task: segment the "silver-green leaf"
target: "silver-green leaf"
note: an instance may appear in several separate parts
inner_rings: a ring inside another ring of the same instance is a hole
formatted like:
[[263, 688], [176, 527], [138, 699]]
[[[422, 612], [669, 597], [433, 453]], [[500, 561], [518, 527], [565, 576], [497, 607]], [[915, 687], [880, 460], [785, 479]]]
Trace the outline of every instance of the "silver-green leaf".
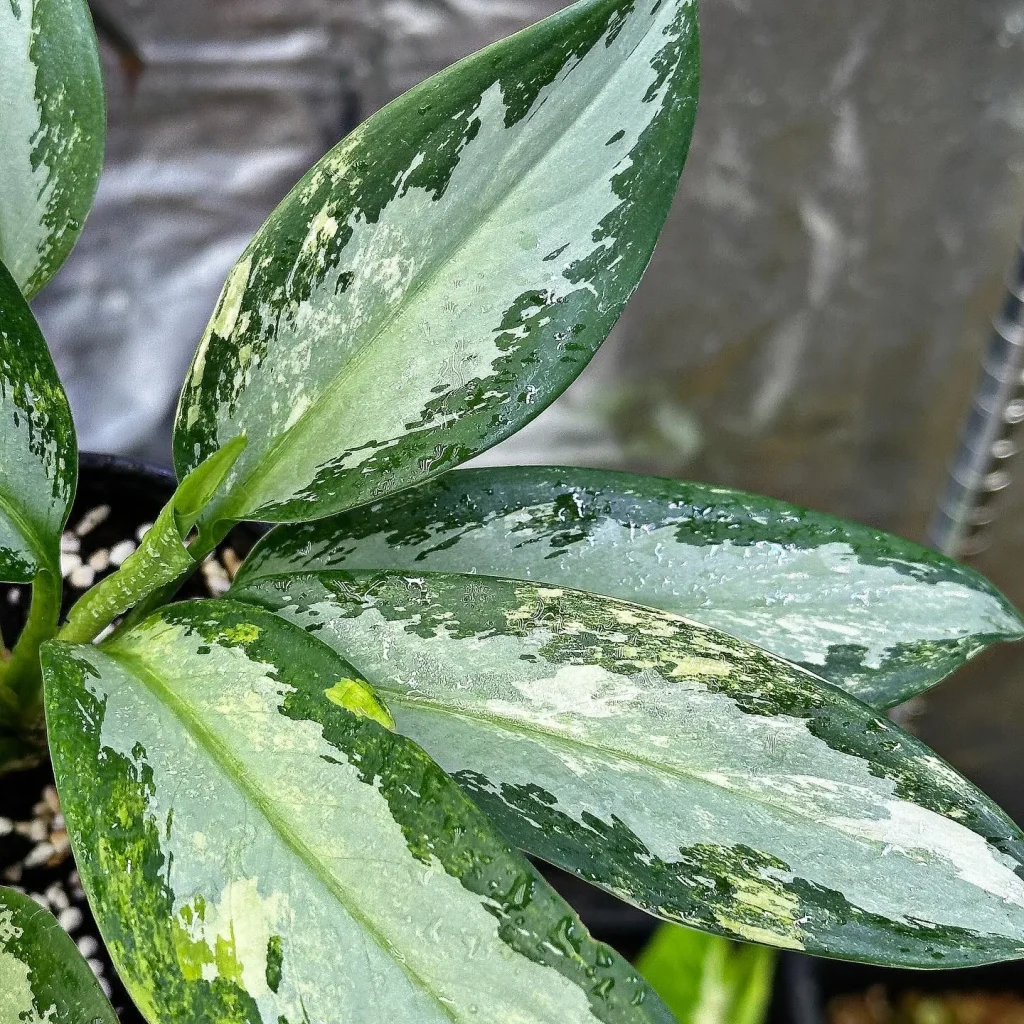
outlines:
[[0, 5], [0, 261], [5, 263], [25, 296], [30, 298], [53, 276], [76, 242], [92, 203], [102, 165], [105, 129], [104, 97], [96, 41], [86, 0], [1, 0]]
[[27, 732], [39, 733], [42, 715], [37, 648], [55, 630], [61, 602], [60, 537], [73, 500], [77, 477], [77, 444], [69, 406], [48, 350], [34, 318], [14, 279], [0, 262], [0, 500], [0, 581], [34, 584], [29, 614], [9, 660], [0, 661], [0, 773], [23, 759], [17, 750], [23, 748]]
[[924, 745], [838, 688], [741, 640], [662, 611], [571, 590], [479, 576], [334, 573], [264, 578], [238, 593], [303, 627], [343, 654], [388, 703], [400, 732], [415, 739], [453, 775], [515, 844], [667, 919], [730, 936], [837, 957], [916, 967], [953, 967], [1024, 956], [1024, 836], [1000, 810]]
[[0, 887], [0, 1024], [117, 1024], [117, 1018], [91, 969], [70, 937], [52, 916], [30, 897], [11, 889]]
[[51, 643], [43, 648], [48, 724], [56, 780], [82, 878], [107, 946], [132, 997], [152, 1024], [328, 1024], [339, 1021], [437, 1024], [671, 1024], [671, 1015], [633, 968], [586, 933], [575, 914], [422, 749], [343, 699], [356, 670], [318, 639], [262, 610], [230, 602], [204, 601], [172, 606], [101, 646]]
[[423, 83], [377, 113], [319, 162], [270, 217], [232, 270], [184, 386], [175, 427], [175, 464], [181, 476], [241, 432], [249, 445], [203, 518], [204, 535], [216, 535], [233, 520], [297, 521], [318, 518], [434, 476], [503, 439], [539, 413], [575, 378], [608, 333], [647, 265], [677, 185], [695, 115], [698, 72], [697, 12], [694, 0], [583, 0], [530, 29], [497, 43]]
[[60, 535], [68, 515], [77, 479], [77, 444], [69, 405], [45, 342], [28, 305], [10, 275], [0, 263], [0, 466], [0, 580], [28, 584], [42, 569], [53, 571], [59, 581]]
[[597, 470], [530, 467], [459, 471], [370, 507], [316, 523], [275, 528], [252, 552], [239, 573], [240, 582], [271, 575], [325, 569], [472, 572], [572, 587], [668, 610], [727, 632], [807, 668], [876, 707], [888, 708], [935, 684], [990, 644], [1024, 637], [1024, 621], [1001, 593], [979, 574], [924, 547], [873, 529], [770, 499], [720, 487]]

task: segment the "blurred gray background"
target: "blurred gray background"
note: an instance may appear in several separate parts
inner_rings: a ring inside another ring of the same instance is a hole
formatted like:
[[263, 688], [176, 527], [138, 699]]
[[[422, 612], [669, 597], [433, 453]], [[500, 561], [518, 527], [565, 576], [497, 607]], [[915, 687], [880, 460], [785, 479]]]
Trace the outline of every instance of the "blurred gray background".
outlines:
[[[703, 0], [703, 94], [691, 156], [680, 193], [651, 270], [611, 340], [577, 384], [525, 432], [487, 455], [488, 460], [609, 466], [712, 481], [760, 491], [922, 539], [970, 396], [1024, 210], [1024, 2], [1020, 0]], [[180, 382], [228, 270], [260, 222], [311, 163], [361, 120], [410, 85], [475, 49], [565, 5], [545, 0], [96, 0], [136, 43], [146, 66], [134, 85], [109, 44], [104, 49], [110, 116], [107, 165], [94, 211], [73, 257], [34, 305], [71, 396], [83, 448], [168, 461], [170, 423]], [[945, 754], [1024, 821], [1024, 793], [1017, 784], [1024, 736], [1024, 649], [1023, 645], [985, 656], [929, 698], [916, 726]], [[975, 564], [1024, 605], [1024, 466], [1017, 466], [988, 550]]]

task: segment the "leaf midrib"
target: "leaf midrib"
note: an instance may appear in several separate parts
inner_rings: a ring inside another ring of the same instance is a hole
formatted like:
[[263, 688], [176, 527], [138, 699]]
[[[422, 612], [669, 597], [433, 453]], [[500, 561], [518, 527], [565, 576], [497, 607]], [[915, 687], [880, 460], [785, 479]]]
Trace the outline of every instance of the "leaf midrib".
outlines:
[[431, 997], [445, 1016], [455, 1024], [462, 1024], [463, 1018], [456, 1015], [424, 977], [402, 958], [382, 931], [375, 926], [358, 905], [334, 877], [325, 863], [316, 855], [287, 822], [284, 814], [276, 812], [273, 798], [261, 790], [251, 779], [244, 764], [216, 734], [202, 722], [189, 703], [181, 699], [144, 660], [118, 646], [106, 648], [105, 653], [128, 669], [130, 673], [144, 683], [153, 695], [164, 704], [265, 818], [273, 830], [303, 865], [307, 867], [327, 890], [410, 978], [414, 984]]
[[[513, 184], [488, 211], [486, 215], [474, 221], [474, 226], [452, 245], [448, 251], [410, 290], [405, 298], [387, 315], [378, 328], [336, 372], [316, 401], [312, 402], [291, 427], [279, 435], [267, 448], [264, 455], [245, 476], [234, 485], [239, 500], [226, 502], [205, 518], [230, 519], [283, 503], [281, 499], [271, 499], [256, 509], [246, 510], [241, 499], [252, 493], [249, 485], [255, 475], [261, 484], [270, 478], [290, 447], [298, 443], [314, 421], [313, 416], [329, 404], [332, 397], [377, 347], [377, 343], [435, 281], [481, 231], [479, 225], [493, 221], [496, 212], [502, 210], [532, 177], [538, 166], [570, 137], [572, 128], [582, 113], [591, 109], [612, 85], [646, 36], [646, 31], [579, 112], [573, 124], [540, 151]], [[607, 33], [603, 32], [594, 42], [591, 51]], [[411, 104], [415, 102], [415, 96], [407, 94]], [[507, 151], [503, 156], [506, 161], [509, 155]], [[558, 71], [564, 70], [568, 60]]]
[[[373, 681], [367, 676], [375, 689], [387, 695], [390, 702], [412, 709], [425, 707], [441, 715], [492, 724], [497, 728], [555, 745], [595, 752], [609, 760], [616, 759], [650, 769], [658, 773], [711, 787], [716, 791], [731, 792], [764, 806], [779, 814], [799, 821], [823, 825], [819, 819], [789, 807], [758, 796], [748, 789], [729, 789], [680, 766], [666, 764], [635, 753], [598, 743], [583, 741], [503, 716], [453, 708], [434, 700], [408, 697], [407, 693]], [[832, 825], [826, 825], [834, 830], [866, 844], [874, 842], [860, 836], [852, 835]], [[857, 757], [868, 764], [872, 762]], [[885, 845], [879, 840], [878, 846]]]

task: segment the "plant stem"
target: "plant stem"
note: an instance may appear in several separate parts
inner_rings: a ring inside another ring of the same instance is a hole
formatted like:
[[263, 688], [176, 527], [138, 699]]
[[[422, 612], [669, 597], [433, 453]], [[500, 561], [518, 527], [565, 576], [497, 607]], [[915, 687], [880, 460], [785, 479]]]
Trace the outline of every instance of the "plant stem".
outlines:
[[199, 563], [195, 564], [173, 581], [162, 586], [150, 592], [131, 609], [117, 627], [114, 635], [118, 635], [142, 621], [158, 608], [171, 601], [180, 589], [193, 574]]
[[105, 578], [80, 598], [70, 611], [66, 622], [57, 635], [58, 640], [74, 644], [89, 643], [120, 615], [163, 588], [165, 580], [154, 572], [155, 557], [143, 546], [113, 574]]
[[193, 564], [174, 580], [153, 591], [135, 605], [116, 629], [117, 634], [129, 629], [146, 618], [151, 613], [171, 600], [181, 588], [191, 577], [202, 562], [217, 546], [224, 538], [234, 524], [230, 523], [221, 523], [206, 536], [198, 536], [188, 546], [188, 552], [194, 560]]
[[39, 646], [55, 634], [59, 615], [61, 599], [61, 577], [52, 570], [42, 569], [33, 582], [30, 608], [28, 618], [10, 657], [2, 669], [2, 685], [17, 706], [20, 724], [35, 726], [42, 715], [42, 702], [41, 671], [39, 661]]
[[[190, 577], [205, 556], [220, 540], [213, 536], [210, 541], [186, 546], [182, 535], [183, 529], [176, 516], [176, 501], [181, 491], [180, 487], [144, 538], [140, 546], [121, 566], [118, 571], [104, 579], [84, 595], [71, 610], [57, 638], [65, 642], [81, 644], [90, 642], [119, 617], [128, 613], [118, 630], [129, 628], [170, 600]], [[231, 525], [226, 524], [221, 537]]]

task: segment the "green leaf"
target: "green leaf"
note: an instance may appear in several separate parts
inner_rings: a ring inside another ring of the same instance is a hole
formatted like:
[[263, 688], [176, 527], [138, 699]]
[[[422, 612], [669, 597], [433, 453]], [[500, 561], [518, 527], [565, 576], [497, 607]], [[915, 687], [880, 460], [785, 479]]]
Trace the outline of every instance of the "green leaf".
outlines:
[[222, 533], [224, 522], [242, 519], [294, 521], [318, 518], [436, 475], [505, 438], [542, 411], [579, 373], [612, 326], [644, 271], [676, 189], [695, 114], [698, 72], [697, 12], [693, 0], [586, 0], [473, 56], [419, 85], [372, 117], [315, 166], [260, 230], [230, 275], [185, 384], [175, 427], [175, 463], [181, 476], [239, 432], [248, 435], [249, 446], [204, 518], [206, 534]]
[[0, 887], [0, 1024], [117, 1024], [117, 1018], [92, 971], [70, 937], [50, 914], [29, 897], [12, 889]]
[[0, 254], [25, 296], [30, 298], [52, 277], [75, 244], [92, 203], [102, 165], [105, 129], [104, 97], [96, 40], [85, 0], [4, 0], [0, 5]]
[[767, 1019], [772, 992], [772, 982], [777, 954], [772, 950], [761, 946], [734, 943], [722, 937], [694, 931], [674, 924], [664, 924], [656, 932], [637, 960], [637, 967], [670, 1009], [680, 1024], [763, 1024]]
[[338, 681], [358, 677], [352, 667], [314, 637], [268, 613], [231, 602], [205, 601], [174, 605], [101, 647], [53, 642], [43, 648], [48, 720], [57, 783], [80, 871], [105, 940], [130, 994], [150, 1021], [180, 1024], [297, 1024], [333, 1021], [393, 1021], [405, 1024], [594, 1024], [668, 1024], [672, 1017], [629, 964], [589, 937], [571, 910], [438, 767], [413, 742], [337, 705], [329, 695]]
[[717, 487], [614, 472], [552, 468], [505, 468], [461, 471], [367, 509], [309, 525], [274, 529], [252, 552], [238, 575], [240, 583], [275, 574], [335, 568], [481, 573], [582, 589], [668, 610], [722, 630], [805, 667], [874, 706], [886, 709], [933, 685], [991, 643], [1024, 637], [1024, 623], [1009, 602], [982, 576], [926, 548], [870, 528], [766, 498]]
[[238, 593], [313, 632], [349, 660], [386, 701], [401, 733], [417, 741], [456, 778], [514, 844], [665, 918], [726, 935], [836, 957], [918, 967], [953, 967], [1023, 956], [1024, 939], [1024, 836], [998, 808], [921, 743], [843, 691], [744, 642], [665, 612], [570, 590], [479, 576], [411, 576], [333, 573], [263, 579]]
[[54, 572], [59, 581], [60, 536], [74, 496], [77, 477], [77, 445], [69, 405], [44, 339], [27, 304], [9, 273], [0, 265], [0, 466], [0, 581], [28, 584], [43, 568]]

